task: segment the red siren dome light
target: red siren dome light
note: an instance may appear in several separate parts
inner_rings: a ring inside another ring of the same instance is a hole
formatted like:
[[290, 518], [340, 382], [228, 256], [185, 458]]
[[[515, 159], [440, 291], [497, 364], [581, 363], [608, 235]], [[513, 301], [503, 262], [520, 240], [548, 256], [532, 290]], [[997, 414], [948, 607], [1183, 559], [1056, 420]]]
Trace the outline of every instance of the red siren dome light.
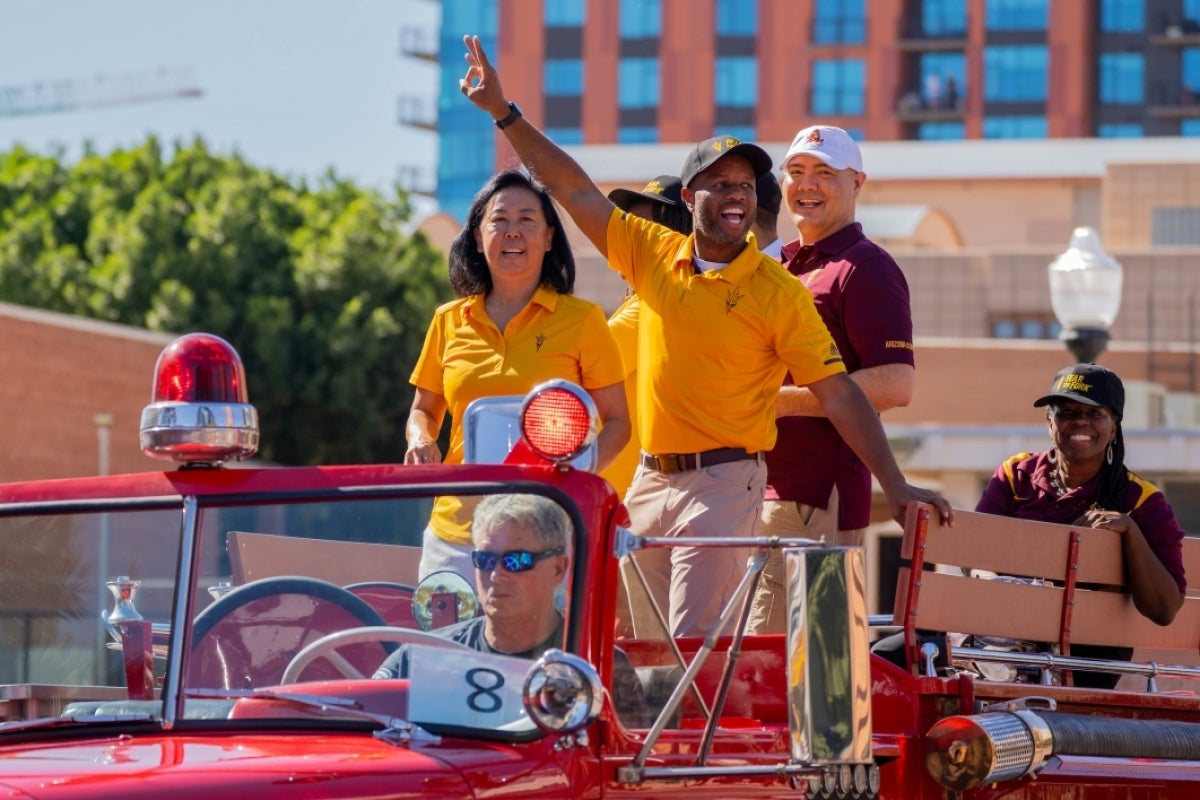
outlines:
[[208, 333], [193, 333], [176, 338], [160, 355], [155, 366], [155, 383], [152, 402], [191, 402], [248, 403], [243, 364], [236, 350], [224, 339]]
[[152, 403], [143, 410], [140, 436], [143, 452], [153, 457], [169, 459], [191, 466], [216, 466], [228, 460], [245, 458], [257, 451], [259, 436], [257, 411], [249, 404], [243, 364], [235, 348], [222, 338], [208, 333], [192, 333], [177, 338], [164, 349], [156, 362]]
[[570, 461], [580, 454], [595, 438], [599, 429], [599, 417], [594, 402], [588, 393], [580, 387], [565, 380], [555, 379], [541, 384], [533, 389], [524, 401], [520, 417], [522, 434], [532, 450], [542, 457], [557, 463]]

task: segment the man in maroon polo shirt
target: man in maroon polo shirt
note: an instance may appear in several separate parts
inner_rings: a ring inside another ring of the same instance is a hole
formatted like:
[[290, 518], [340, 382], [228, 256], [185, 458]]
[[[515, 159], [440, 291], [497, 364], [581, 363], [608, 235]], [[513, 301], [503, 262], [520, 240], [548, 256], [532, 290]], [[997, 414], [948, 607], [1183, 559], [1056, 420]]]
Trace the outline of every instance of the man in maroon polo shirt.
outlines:
[[[818, 311], [841, 352], [849, 375], [862, 389], [878, 413], [910, 403], [915, 377], [909, 290], [900, 268], [885, 250], [865, 237], [855, 218], [855, 202], [866, 179], [858, 146], [843, 129], [821, 125], [799, 131], [781, 163], [783, 204], [797, 228], [800, 237], [783, 248], [782, 262], [811, 292]], [[760, 527], [755, 534], [823, 539], [831, 545], [861, 545], [870, 517], [872, 489], [870, 472], [836, 431], [809, 390], [792, 385], [788, 375], [777, 400], [778, 443], [767, 455], [768, 476]], [[750, 633], [783, 632], [785, 624], [786, 604], [782, 558], [776, 549], [764, 569], [749, 619]]]

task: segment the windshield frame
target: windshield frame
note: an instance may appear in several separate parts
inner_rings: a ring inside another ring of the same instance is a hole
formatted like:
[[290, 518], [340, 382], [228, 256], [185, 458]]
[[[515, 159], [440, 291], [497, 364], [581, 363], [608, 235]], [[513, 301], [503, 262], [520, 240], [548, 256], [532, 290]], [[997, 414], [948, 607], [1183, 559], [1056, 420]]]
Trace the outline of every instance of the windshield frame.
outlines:
[[[179, 554], [174, 576], [169, 646], [158, 706], [161, 728], [212, 726], [212, 720], [189, 719], [186, 714], [185, 662], [193, 628], [197, 586], [203, 581], [200, 552], [206, 510], [251, 505], [357, 501], [377, 499], [432, 498], [442, 494], [475, 495], [526, 493], [547, 497], [565, 510], [572, 526], [572, 548], [564, 649], [581, 655], [590, 627], [582, 615], [588, 601], [586, 580], [591, 564], [590, 545], [593, 538], [584, 519], [595, 519], [588, 491], [580, 495], [574, 480], [558, 481], [558, 476], [532, 475], [521, 467], [494, 465], [491, 469], [504, 473], [504, 479], [480, 479], [479, 467], [469, 467], [471, 480], [443, 480], [400, 483], [411, 476], [391, 470], [347, 473], [306, 468], [261, 470], [270, 476], [242, 475], [254, 489], [248, 492], [235, 492], [229, 480], [233, 471], [157, 473], [182, 490], [177, 494], [162, 493], [118, 495], [123, 487], [110, 487], [107, 494], [96, 479], [86, 479], [85, 498], [60, 497], [0, 503], [0, 518], [128, 511], [179, 510]], [[230, 723], [244, 728], [244, 720]], [[72, 489], [69, 481], [59, 488]], [[605, 505], [596, 497], [597, 508]], [[275, 724], [266, 718], [261, 723]]]

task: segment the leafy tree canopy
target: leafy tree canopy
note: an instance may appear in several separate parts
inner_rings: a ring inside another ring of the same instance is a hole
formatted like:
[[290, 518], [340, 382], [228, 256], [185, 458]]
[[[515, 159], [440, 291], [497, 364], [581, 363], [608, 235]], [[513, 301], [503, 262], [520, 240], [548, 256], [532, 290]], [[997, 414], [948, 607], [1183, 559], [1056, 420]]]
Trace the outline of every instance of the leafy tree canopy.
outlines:
[[88, 151], [74, 164], [19, 148], [0, 154], [0, 300], [171, 333], [205, 330], [228, 339], [245, 360], [251, 400], [261, 412], [263, 458], [285, 464], [344, 463], [400, 460], [404, 450], [403, 427], [413, 392], [407, 381], [435, 307], [450, 296], [444, 257], [418, 233], [408, 236], [401, 229], [410, 212], [406, 195], [398, 188], [392, 200], [327, 172], [314, 188], [247, 163], [240, 156], [212, 154], [201, 140], [176, 146], [168, 159], [153, 136], [140, 146], [103, 155]]

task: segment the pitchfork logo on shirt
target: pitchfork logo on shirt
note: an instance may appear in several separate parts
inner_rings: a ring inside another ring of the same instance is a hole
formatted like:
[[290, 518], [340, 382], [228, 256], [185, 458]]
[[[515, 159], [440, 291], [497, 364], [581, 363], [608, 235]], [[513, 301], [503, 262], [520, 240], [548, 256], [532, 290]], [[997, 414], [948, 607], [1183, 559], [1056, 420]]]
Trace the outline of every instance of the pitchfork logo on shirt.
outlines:
[[735, 288], [728, 291], [725, 303], [727, 315], [733, 310], [743, 297], [740, 288]]
[[536, 338], [536, 351], [539, 352], [547, 337], [544, 333], [539, 333]]

